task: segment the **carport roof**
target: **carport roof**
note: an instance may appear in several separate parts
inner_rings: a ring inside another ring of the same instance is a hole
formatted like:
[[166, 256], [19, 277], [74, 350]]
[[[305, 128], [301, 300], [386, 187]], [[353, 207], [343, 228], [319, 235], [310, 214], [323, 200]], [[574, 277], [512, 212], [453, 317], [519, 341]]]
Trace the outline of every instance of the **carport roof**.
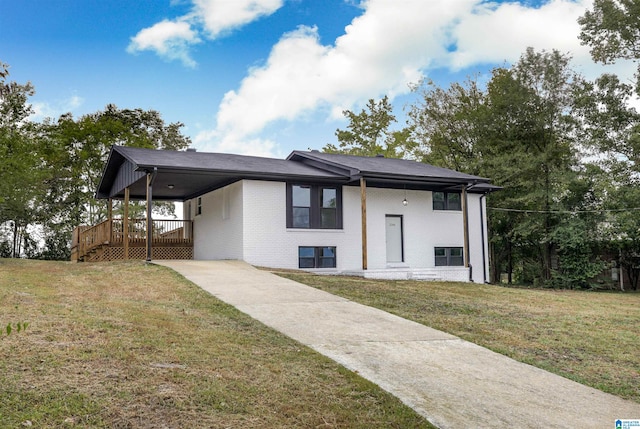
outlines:
[[153, 188], [153, 199], [181, 201], [193, 198], [242, 179], [354, 184], [363, 176], [371, 186], [417, 189], [448, 189], [476, 183], [472, 191], [483, 192], [499, 189], [490, 184], [488, 179], [470, 175], [413, 161], [378, 157], [363, 157], [299, 151], [292, 152], [287, 159], [279, 159], [231, 154], [147, 149], [118, 146], [112, 146], [96, 195], [97, 198], [124, 198], [124, 188], [129, 187], [131, 199], [144, 199], [146, 195], [146, 173], [156, 172]]

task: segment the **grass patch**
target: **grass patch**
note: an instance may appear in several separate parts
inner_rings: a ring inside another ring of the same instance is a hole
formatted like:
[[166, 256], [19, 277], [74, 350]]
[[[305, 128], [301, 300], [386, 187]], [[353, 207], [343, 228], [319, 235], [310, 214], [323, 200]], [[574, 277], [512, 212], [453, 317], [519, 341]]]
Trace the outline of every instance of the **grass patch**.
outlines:
[[280, 275], [366, 305], [372, 306], [454, 335], [513, 358], [621, 397], [640, 402], [640, 355], [637, 350], [640, 336], [640, 293], [615, 293], [508, 288], [499, 286], [462, 283], [403, 281], [381, 281], [350, 277], [319, 276], [303, 273], [285, 272]]
[[0, 427], [22, 427], [30, 422], [33, 427], [46, 428], [100, 427], [109, 428], [179, 428], [194, 427], [258, 428], [433, 428], [426, 421], [391, 395], [334, 362], [274, 331], [214, 298], [168, 269], [138, 262], [87, 264], [13, 260], [0, 260], [0, 326], [16, 322], [29, 322], [28, 330], [0, 337]]

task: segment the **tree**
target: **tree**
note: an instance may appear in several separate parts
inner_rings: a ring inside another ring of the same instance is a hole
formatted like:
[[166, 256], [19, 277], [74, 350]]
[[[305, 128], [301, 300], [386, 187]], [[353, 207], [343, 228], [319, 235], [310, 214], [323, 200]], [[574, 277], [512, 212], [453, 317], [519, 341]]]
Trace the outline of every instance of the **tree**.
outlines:
[[38, 221], [42, 213], [37, 203], [43, 188], [42, 183], [47, 173], [42, 164], [40, 141], [38, 137], [39, 127], [27, 120], [32, 111], [27, 99], [35, 92], [31, 83], [24, 84], [8, 81], [9, 73], [9, 65], [0, 63], [0, 160], [0, 224], [8, 224], [11, 232], [11, 255], [15, 257], [21, 255], [21, 247], [24, 241], [29, 241], [29, 226]]
[[604, 211], [601, 224], [597, 227], [600, 246], [614, 257], [620, 267], [625, 270], [631, 282], [631, 288], [637, 288], [640, 277], [640, 215], [637, 209], [640, 196], [638, 192], [640, 167], [640, 115], [630, 104], [633, 94], [632, 86], [622, 82], [614, 75], [604, 74], [593, 82], [585, 82], [577, 93], [575, 108], [581, 120], [580, 137], [583, 149], [592, 155], [593, 161], [601, 172], [592, 176], [599, 179], [601, 207]]
[[[96, 224], [106, 218], [106, 203], [96, 201], [93, 197], [112, 144], [159, 149], [181, 150], [189, 146], [190, 140], [181, 134], [182, 123], [165, 124], [158, 111], [137, 109], [120, 109], [111, 104], [101, 111], [74, 119], [71, 114], [62, 115], [57, 121], [47, 120], [42, 124], [28, 121], [32, 111], [27, 99], [34, 93], [33, 85], [8, 82], [9, 66], [0, 62], [0, 178], [0, 254], [6, 254], [9, 247], [11, 256], [40, 257], [50, 259], [68, 258], [70, 250], [70, 238], [73, 228], [82, 224]], [[153, 209], [166, 214], [173, 214], [173, 204], [159, 203]], [[36, 240], [31, 234], [36, 224], [44, 234]], [[142, 207], [132, 203], [132, 211], [143, 212]], [[44, 242], [44, 249], [40, 249], [40, 241]]]
[[635, 175], [624, 175], [620, 177], [614, 177], [604, 206], [608, 209], [606, 220], [601, 227], [601, 231], [603, 246], [611, 252], [618, 262], [619, 266], [625, 271], [630, 282], [630, 289], [637, 290], [640, 285], [640, 218], [638, 209], [640, 198], [640, 179]]
[[348, 110], [343, 111], [344, 116], [350, 121], [347, 130], [337, 129], [335, 133], [340, 145], [327, 144], [322, 151], [329, 153], [338, 153], [362, 156], [372, 156], [381, 155], [392, 158], [403, 158], [411, 145], [409, 138], [411, 134], [410, 130], [406, 129], [391, 131], [390, 126], [397, 121], [392, 112], [392, 107], [386, 95], [377, 103], [373, 98], [369, 100], [365, 108], [358, 114]]
[[[636, 60], [640, 59], [640, 0], [594, 0], [593, 9], [586, 11], [584, 15], [577, 20], [582, 29], [579, 37], [582, 44], [589, 45], [592, 58], [596, 61], [607, 64], [612, 63], [619, 59]], [[639, 64], [636, 87], [636, 91], [640, 92], [640, 66]]]
[[516, 273], [520, 282], [549, 282], [559, 270], [556, 263], [560, 247], [556, 240], [562, 236], [555, 230], [561, 226], [571, 231], [576, 229], [562, 223], [566, 218], [560, 212], [568, 210], [564, 197], [572, 183], [579, 179], [580, 165], [577, 155], [575, 138], [579, 124], [573, 113], [574, 94], [583, 80], [569, 68], [570, 58], [557, 52], [536, 52], [530, 47], [512, 68], [495, 68], [485, 89], [480, 88], [475, 80], [468, 79], [464, 84], [453, 83], [448, 89], [437, 88], [432, 82], [422, 89], [422, 100], [412, 107], [409, 114], [418, 146], [417, 153], [422, 160], [438, 165], [490, 178], [505, 189], [489, 196], [493, 279], [501, 272]]
[[[96, 224], [106, 218], [106, 203], [94, 200], [93, 195], [99, 184], [100, 177], [112, 145], [119, 145], [157, 149], [181, 150], [189, 146], [190, 140], [180, 133], [181, 123], [173, 123], [166, 125], [160, 114], [154, 110], [146, 111], [139, 109], [119, 109], [114, 105], [107, 105], [104, 111], [82, 116], [76, 120], [70, 114], [62, 115], [55, 124], [51, 124], [49, 128], [51, 156], [56, 159], [60, 174], [56, 179], [56, 184], [50, 188], [51, 196], [50, 200], [58, 201], [65, 211], [70, 211], [73, 222], [76, 226], [81, 223]], [[173, 205], [158, 205], [160, 210], [171, 212]]]
[[426, 81], [413, 89], [417, 92], [421, 92], [422, 98], [412, 106], [409, 112], [410, 122], [414, 140], [421, 143], [413, 147], [412, 155], [423, 162], [473, 174], [478, 172], [479, 146], [482, 141], [482, 117], [485, 111], [486, 95], [479, 88], [476, 80], [469, 79], [463, 84], [455, 82], [447, 89], [440, 88], [431, 81]]
[[[50, 121], [46, 125], [44, 150], [46, 159], [54, 169], [52, 174], [46, 184], [46, 201], [48, 217], [45, 227], [45, 248], [40, 257], [48, 259], [63, 258], [71, 251], [65, 243], [69, 243], [72, 231], [77, 226], [85, 224], [94, 225], [106, 219], [107, 213], [107, 202], [94, 199], [94, 193], [99, 184], [100, 177], [112, 145], [119, 145], [157, 149], [167, 149], [180, 150], [189, 146], [190, 140], [180, 133], [181, 123], [166, 124], [158, 112], [139, 109], [119, 109], [110, 103], [104, 110], [75, 119], [71, 114], [62, 115], [55, 123]], [[170, 203], [154, 203], [154, 211], [166, 214], [174, 214], [174, 205]], [[143, 215], [144, 208], [142, 203], [131, 203], [130, 216]], [[123, 211], [121, 204], [115, 206], [115, 213]]]

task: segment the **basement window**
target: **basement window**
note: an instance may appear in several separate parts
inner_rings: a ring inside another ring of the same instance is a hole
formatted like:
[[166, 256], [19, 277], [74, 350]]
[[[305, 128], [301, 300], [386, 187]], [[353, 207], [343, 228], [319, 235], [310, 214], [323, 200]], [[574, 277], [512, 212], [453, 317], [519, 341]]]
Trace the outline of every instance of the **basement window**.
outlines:
[[336, 247], [310, 247], [302, 246], [298, 248], [299, 250], [299, 268], [336, 268]]
[[463, 247], [435, 247], [435, 266], [464, 266], [463, 251]]

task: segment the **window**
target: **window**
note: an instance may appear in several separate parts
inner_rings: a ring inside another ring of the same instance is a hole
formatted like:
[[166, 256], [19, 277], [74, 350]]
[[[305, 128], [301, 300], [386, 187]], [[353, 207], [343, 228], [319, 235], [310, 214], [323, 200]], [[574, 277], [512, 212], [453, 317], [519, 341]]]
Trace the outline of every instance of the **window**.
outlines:
[[464, 266], [463, 251], [462, 247], [435, 247], [435, 266]]
[[433, 192], [433, 210], [446, 210], [461, 211], [461, 192]]
[[287, 228], [294, 228], [323, 229], [342, 229], [342, 200], [341, 187], [315, 185], [289, 184], [287, 187]]
[[311, 228], [311, 186], [306, 186], [294, 185], [292, 188], [292, 198], [293, 220], [292, 227], [297, 228]]
[[202, 213], [202, 199], [203, 198], [199, 197], [197, 199], [196, 211], [196, 215], [201, 215]]
[[337, 226], [337, 190], [334, 188], [320, 188], [320, 200], [321, 228], [328, 228], [335, 229]]
[[301, 247], [299, 249], [299, 268], [336, 268], [336, 247]]

